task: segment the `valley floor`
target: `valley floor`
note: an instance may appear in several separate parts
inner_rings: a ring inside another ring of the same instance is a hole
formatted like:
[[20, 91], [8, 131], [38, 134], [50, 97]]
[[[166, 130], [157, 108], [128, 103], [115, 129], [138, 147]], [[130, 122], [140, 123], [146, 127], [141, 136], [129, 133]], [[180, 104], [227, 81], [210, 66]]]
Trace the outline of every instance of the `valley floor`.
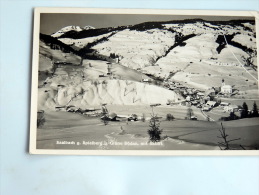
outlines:
[[[140, 106], [118, 106], [110, 105], [110, 110], [118, 114], [127, 114], [132, 113], [145, 112], [147, 120], [145, 122], [139, 121], [124, 121], [110, 122], [106, 125], [97, 117], [89, 117], [75, 113], [46, 111], [45, 116], [46, 121], [43, 127], [37, 129], [37, 149], [51, 149], [86, 150], [219, 150], [218, 142], [222, 141], [219, 137], [220, 122], [210, 122], [203, 119], [196, 121], [185, 120], [181, 119], [186, 113], [185, 107], [156, 107], [154, 110], [157, 115], [162, 116], [160, 126], [163, 130], [162, 136], [163, 140], [155, 144], [149, 141], [147, 131], [149, 127], [149, 122], [148, 117], [150, 116], [151, 110], [148, 105], [145, 110]], [[240, 149], [239, 144], [250, 149], [253, 147], [258, 147], [259, 143], [259, 122], [258, 118], [252, 118], [222, 122], [230, 139], [241, 138], [233, 143], [235, 148]], [[176, 119], [172, 121], [166, 121], [164, 116], [168, 113], [172, 113]], [[198, 118], [204, 116], [198, 115], [198, 111], [194, 111]]]

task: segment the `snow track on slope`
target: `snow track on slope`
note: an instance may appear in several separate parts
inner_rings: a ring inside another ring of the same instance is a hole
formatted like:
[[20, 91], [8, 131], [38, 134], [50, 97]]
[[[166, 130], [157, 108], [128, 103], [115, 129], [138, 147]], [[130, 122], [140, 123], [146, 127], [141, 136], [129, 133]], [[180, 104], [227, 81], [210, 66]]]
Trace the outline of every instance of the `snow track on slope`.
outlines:
[[[230, 48], [231, 47], [228, 47], [228, 48], [235, 58], [239, 63], [244, 70], [253, 78], [258, 82], [258, 79], [256, 78], [252, 75], [245, 69], [243, 64], [241, 63], [233, 52]], [[229, 46], [229, 45], [225, 36], [226, 35], [223, 35], [225, 40], [226, 44]]]

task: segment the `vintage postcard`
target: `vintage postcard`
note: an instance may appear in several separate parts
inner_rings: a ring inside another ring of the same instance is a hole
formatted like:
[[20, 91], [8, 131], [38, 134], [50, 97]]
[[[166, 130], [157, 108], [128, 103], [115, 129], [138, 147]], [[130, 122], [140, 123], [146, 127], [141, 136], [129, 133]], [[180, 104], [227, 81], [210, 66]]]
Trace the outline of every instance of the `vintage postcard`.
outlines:
[[258, 40], [258, 12], [244, 11], [216, 11], [116, 9], [64, 8], [36, 8], [34, 18], [32, 80], [31, 105], [30, 154], [108, 155], [259, 155], [259, 121], [258, 60], [257, 56]]

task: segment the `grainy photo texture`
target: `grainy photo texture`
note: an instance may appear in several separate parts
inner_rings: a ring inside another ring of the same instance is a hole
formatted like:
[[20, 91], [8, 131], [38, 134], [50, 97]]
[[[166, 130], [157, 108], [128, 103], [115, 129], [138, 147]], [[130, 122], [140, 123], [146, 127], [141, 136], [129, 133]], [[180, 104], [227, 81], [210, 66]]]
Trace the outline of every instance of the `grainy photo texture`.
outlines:
[[259, 147], [259, 108], [256, 27], [256, 16], [250, 15], [223, 15], [213, 11], [200, 15], [198, 11], [176, 13], [159, 11], [128, 11], [120, 10], [115, 13], [94, 9], [79, 10], [75, 9], [59, 12], [55, 9], [38, 9], [35, 15], [34, 38], [32, 107], [31, 134], [31, 153], [42, 153], [67, 154], [113, 154], [108, 151], [116, 151], [115, 154], [141, 154], [153, 154], [150, 152], [173, 155], [175, 150], [180, 154], [185, 151], [206, 151], [206, 154], [221, 153], [227, 150], [240, 152], [244, 154], [249, 151], [257, 151]]

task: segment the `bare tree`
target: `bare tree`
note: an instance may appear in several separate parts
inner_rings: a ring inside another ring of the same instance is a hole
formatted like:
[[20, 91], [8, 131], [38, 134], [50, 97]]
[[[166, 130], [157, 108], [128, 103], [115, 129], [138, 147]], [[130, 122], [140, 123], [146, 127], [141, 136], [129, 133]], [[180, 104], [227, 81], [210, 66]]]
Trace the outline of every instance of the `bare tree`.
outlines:
[[240, 138], [229, 140], [226, 138], [230, 135], [226, 134], [226, 132], [225, 127], [224, 129], [222, 122], [221, 124], [221, 128], [219, 129], [220, 133], [220, 134], [221, 135], [216, 137], [220, 138], [224, 140], [220, 142], [218, 142], [218, 146], [219, 146], [221, 150], [231, 150], [230, 146], [230, 142], [237, 141], [235, 140], [240, 140]]

